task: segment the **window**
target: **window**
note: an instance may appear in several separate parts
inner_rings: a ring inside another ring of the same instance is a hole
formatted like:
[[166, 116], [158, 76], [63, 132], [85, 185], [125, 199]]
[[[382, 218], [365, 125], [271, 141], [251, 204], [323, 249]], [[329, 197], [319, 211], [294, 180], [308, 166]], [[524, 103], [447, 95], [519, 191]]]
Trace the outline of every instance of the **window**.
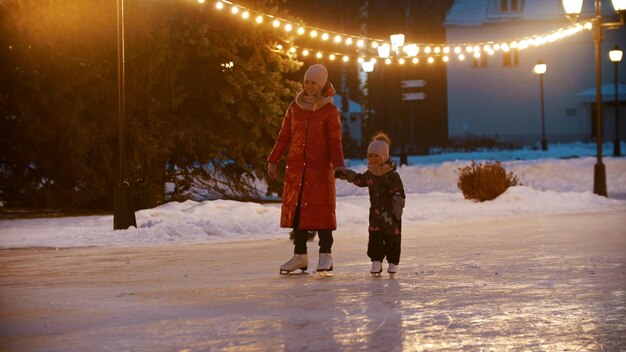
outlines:
[[487, 68], [488, 66], [488, 55], [485, 53], [483, 53], [479, 58], [473, 57], [472, 66], [472, 68]]
[[502, 56], [503, 58], [503, 65], [504, 67], [508, 67], [519, 66], [519, 49], [515, 48], [507, 52], [503, 52]]
[[512, 65], [512, 55], [510, 51], [506, 52], [503, 52], [503, 56], [502, 54], [503, 60], [503, 66], [506, 67], [511, 67]]
[[525, 0], [500, 0], [500, 12], [506, 13], [507, 12], [522, 12], [525, 4]]
[[500, 3], [500, 11], [503, 12], [508, 12], [508, 0], [501, 0]]

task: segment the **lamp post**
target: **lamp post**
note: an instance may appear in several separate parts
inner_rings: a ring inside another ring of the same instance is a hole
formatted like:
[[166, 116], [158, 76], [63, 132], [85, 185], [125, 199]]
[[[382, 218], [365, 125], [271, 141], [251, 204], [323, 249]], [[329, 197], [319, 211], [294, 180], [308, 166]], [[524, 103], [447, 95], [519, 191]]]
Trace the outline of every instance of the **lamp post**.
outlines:
[[119, 133], [119, 181], [115, 188], [114, 197], [114, 230], [125, 229], [131, 226], [136, 226], [136, 222], [130, 185], [126, 177], [125, 158], [125, 83], [124, 22], [124, 5], [123, 0], [117, 0], [117, 28], [118, 36], [117, 40], [118, 48], [118, 111]]
[[374, 71], [376, 61], [373, 58], [369, 61], [363, 61], [361, 64], [365, 77], [364, 81], [366, 82], [363, 86], [362, 91], [364, 92], [366, 99], [366, 103], [367, 123], [366, 133], [368, 139], [374, 130], [373, 126], [373, 120], [371, 110], [372, 103], [370, 85], [370, 73]]
[[614, 63], [614, 71], [615, 93], [614, 97], [615, 107], [615, 134], [614, 147], [613, 156], [621, 156], [621, 150], [619, 134], [619, 115], [618, 110], [619, 106], [618, 93], [618, 63], [622, 60], [623, 52], [616, 44], [615, 46], [609, 53], [610, 60]]
[[[626, 0], [613, 0], [613, 7], [620, 15], [621, 22], [602, 22], [601, 5], [601, 0], [595, 0], [595, 15], [591, 22], [593, 27], [595, 50], [596, 76], [596, 133], [597, 155], [597, 161], [594, 167], [594, 193], [607, 197], [606, 172], [605, 166], [602, 161], [602, 108], [601, 85], [601, 48], [603, 29], [605, 27], [610, 29], [620, 27], [624, 22], [624, 15], [626, 8]], [[562, 0], [563, 7], [568, 17], [575, 19], [581, 14], [583, 0]]]
[[543, 78], [545, 73], [547, 69], [547, 65], [540, 59], [539, 62], [533, 67], [533, 72], [539, 76], [540, 80], [540, 85], [541, 107], [541, 148], [544, 152], [548, 150], [547, 141], [545, 135], [545, 120], [544, 97], [544, 89]]
[[[400, 113], [399, 120], [399, 131], [401, 148], [400, 161], [400, 165], [408, 165], [408, 158], [406, 148], [406, 142], [405, 133], [403, 125], [403, 121], [404, 117]], [[400, 60], [400, 54], [404, 45], [405, 39], [405, 34], [394, 34], [390, 36], [390, 40], [392, 44], [392, 48], [394, 51], [396, 60]]]

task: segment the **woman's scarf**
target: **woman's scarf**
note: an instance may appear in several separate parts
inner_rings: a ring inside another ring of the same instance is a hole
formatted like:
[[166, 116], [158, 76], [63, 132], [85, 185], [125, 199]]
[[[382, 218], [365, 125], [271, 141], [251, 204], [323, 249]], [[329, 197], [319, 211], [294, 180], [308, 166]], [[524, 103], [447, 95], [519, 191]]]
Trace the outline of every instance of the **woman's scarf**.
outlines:
[[333, 103], [333, 96], [323, 96], [321, 97], [309, 96], [305, 94], [304, 90], [300, 90], [297, 94], [295, 98], [296, 103], [301, 109], [309, 111], [315, 111], [319, 109], [325, 105], [329, 103]]

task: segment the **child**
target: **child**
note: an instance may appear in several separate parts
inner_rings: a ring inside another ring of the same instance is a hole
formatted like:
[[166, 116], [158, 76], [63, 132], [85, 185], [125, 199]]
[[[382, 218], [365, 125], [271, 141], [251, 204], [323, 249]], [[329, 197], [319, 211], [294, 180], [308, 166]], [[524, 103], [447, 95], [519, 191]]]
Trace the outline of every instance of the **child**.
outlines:
[[382, 262], [386, 257], [389, 264], [387, 273], [396, 274], [399, 262], [401, 249], [401, 217], [405, 202], [405, 195], [401, 179], [396, 170], [396, 165], [389, 157], [390, 138], [382, 132], [373, 137], [371, 142], [367, 149], [368, 169], [365, 173], [359, 174], [347, 168], [338, 173], [338, 177], [361, 187], [368, 187], [370, 196], [368, 255], [372, 262], [371, 272], [372, 276], [379, 276], [382, 271]]

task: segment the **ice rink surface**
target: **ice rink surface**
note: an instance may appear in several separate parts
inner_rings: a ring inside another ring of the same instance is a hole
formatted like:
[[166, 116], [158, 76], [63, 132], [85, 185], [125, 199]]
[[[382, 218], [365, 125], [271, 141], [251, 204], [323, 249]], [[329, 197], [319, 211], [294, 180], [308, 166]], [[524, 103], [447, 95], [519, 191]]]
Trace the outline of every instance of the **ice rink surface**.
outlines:
[[370, 262], [366, 255], [367, 234], [362, 231], [336, 231], [333, 250], [335, 271], [332, 278], [320, 278], [314, 271], [317, 260], [317, 241], [309, 242], [309, 275], [279, 276], [278, 267], [292, 256], [292, 246], [285, 233], [284, 238], [223, 243], [117, 248], [3, 249], [0, 256], [0, 351], [398, 351], [521, 350], [544, 351], [626, 351], [626, 215], [622, 210], [588, 214], [532, 215], [458, 220], [403, 228], [402, 256], [398, 275], [372, 278], [369, 273]]

